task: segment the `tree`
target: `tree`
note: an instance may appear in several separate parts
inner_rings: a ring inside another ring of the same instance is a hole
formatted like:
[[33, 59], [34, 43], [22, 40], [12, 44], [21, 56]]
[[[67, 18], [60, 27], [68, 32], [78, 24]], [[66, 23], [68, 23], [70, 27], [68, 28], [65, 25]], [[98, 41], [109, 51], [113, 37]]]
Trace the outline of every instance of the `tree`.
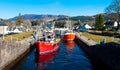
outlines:
[[0, 21], [2, 21], [4, 20], [0, 18]]
[[13, 23], [7, 20], [3, 20], [3, 21], [6, 25], [11, 26], [12, 24]]
[[81, 26], [82, 23], [79, 21], [81, 20], [77, 21], [78, 22], [74, 23], [74, 26]]
[[95, 24], [95, 29], [98, 30], [103, 30], [104, 24], [103, 18], [102, 14], [100, 14], [96, 17]]
[[23, 22], [23, 20], [21, 14], [19, 14], [19, 15], [16, 22], [16, 26], [18, 26], [22, 24]]
[[[111, 4], [105, 9], [105, 12], [109, 14], [114, 14], [115, 18], [115, 20], [119, 21], [120, 23], [120, 0], [113, 0]], [[120, 28], [119, 22], [118, 24], [118, 28]]]
[[67, 23], [63, 20], [59, 20], [61, 21], [56, 21], [55, 23], [55, 27], [59, 28], [63, 28], [67, 26], [65, 26], [66, 24]]
[[105, 12], [109, 14], [118, 14], [114, 17], [116, 17], [116, 20], [120, 21], [120, 0], [113, 0], [111, 4], [106, 8], [105, 7]]
[[25, 25], [26, 23], [27, 27], [31, 28], [32, 24], [30, 20], [25, 20], [24, 23]]
[[37, 25], [41, 25], [42, 21], [43, 20], [33, 20], [32, 22], [31, 20], [32, 26]]

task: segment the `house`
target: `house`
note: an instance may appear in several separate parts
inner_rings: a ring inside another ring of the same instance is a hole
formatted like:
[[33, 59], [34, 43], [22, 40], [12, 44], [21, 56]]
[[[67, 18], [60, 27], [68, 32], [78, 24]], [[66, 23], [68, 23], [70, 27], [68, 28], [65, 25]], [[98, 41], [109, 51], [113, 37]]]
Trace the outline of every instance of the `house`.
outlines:
[[120, 28], [120, 22], [114, 21], [116, 22], [108, 21], [106, 22], [105, 23], [105, 30], [107, 30], [118, 31]]
[[86, 32], [86, 30], [93, 29], [93, 27], [89, 26], [91, 25], [85, 24], [83, 25], [78, 28], [80, 30], [78, 31]]
[[119, 22], [115, 21], [113, 27], [118, 27], [118, 23]]
[[90, 25], [86, 24], [84, 25], [87, 30], [89, 29], [93, 29], [92, 28]]
[[8, 30], [7, 29], [8, 27], [4, 22], [0, 21], [0, 36], [2, 36], [4, 34], [8, 34]]
[[85, 26], [84, 25], [79, 28], [81, 32], [86, 32], [86, 30], [87, 30]]
[[109, 30], [113, 28], [112, 27], [115, 25], [113, 23], [115, 22], [109, 21], [108, 21], [104, 23], [104, 26], [105, 30]]
[[18, 26], [11, 26], [13, 27], [8, 27], [7, 29], [9, 34], [12, 33], [19, 33], [23, 32], [22, 27]]

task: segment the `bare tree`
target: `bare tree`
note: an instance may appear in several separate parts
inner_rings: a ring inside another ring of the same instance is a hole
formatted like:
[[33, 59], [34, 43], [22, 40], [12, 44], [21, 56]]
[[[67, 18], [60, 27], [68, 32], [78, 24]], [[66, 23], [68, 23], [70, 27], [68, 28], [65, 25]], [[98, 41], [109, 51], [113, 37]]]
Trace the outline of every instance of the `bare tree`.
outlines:
[[[105, 9], [105, 12], [109, 14], [113, 14], [116, 21], [117, 20], [119, 23], [120, 21], [120, 0], [113, 0], [111, 4]], [[120, 29], [120, 26], [118, 22], [118, 29]]]
[[19, 16], [17, 18], [16, 22], [16, 26], [22, 25], [23, 24], [23, 20], [21, 14], [19, 14]]

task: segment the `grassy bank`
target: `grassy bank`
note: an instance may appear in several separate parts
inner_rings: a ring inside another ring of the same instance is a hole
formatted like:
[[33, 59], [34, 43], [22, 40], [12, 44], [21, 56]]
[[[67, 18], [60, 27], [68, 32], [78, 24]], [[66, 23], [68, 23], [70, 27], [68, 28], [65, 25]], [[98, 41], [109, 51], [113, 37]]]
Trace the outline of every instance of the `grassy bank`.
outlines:
[[32, 36], [32, 32], [24, 32], [22, 33], [16, 34], [8, 35], [4, 37], [4, 40], [10, 41], [11, 40], [20, 41], [31, 36]]
[[[82, 33], [82, 35], [83, 35], [88, 38], [93, 40], [93, 41], [98, 42], [98, 43], [103, 40], [102, 39], [106, 39], [106, 42], [113, 42], [114, 40], [115, 42], [120, 42], [120, 39], [119, 38], [112, 38], [112, 37], [108, 37], [108, 36], [94, 35], [94, 34], [90, 34], [90, 33]], [[81, 33], [80, 33], [81, 34]]]

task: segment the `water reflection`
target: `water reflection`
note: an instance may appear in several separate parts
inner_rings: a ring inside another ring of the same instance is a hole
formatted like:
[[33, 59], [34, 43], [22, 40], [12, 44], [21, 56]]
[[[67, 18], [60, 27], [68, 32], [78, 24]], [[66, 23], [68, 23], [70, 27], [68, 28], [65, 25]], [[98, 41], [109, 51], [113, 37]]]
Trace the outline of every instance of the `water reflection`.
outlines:
[[74, 51], [75, 43], [74, 41], [64, 41], [66, 42], [62, 42], [66, 45], [67, 51], [72, 53]]
[[25, 57], [26, 59], [20, 62], [22, 62], [23, 63], [18, 63], [18, 65], [16, 65], [14, 69], [11, 70], [91, 70], [93, 69], [91, 63], [89, 59], [82, 49], [73, 41], [69, 42], [64, 42], [60, 41], [59, 45], [60, 47], [58, 51], [56, 52], [44, 55], [42, 55], [36, 56], [36, 49], [33, 50], [29, 55]]
[[50, 63], [52, 63], [54, 58], [55, 54], [57, 54], [57, 51], [54, 52], [42, 55], [36, 55], [36, 59], [34, 60], [36, 60], [37, 68], [39, 70], [46, 70], [47, 65]]

